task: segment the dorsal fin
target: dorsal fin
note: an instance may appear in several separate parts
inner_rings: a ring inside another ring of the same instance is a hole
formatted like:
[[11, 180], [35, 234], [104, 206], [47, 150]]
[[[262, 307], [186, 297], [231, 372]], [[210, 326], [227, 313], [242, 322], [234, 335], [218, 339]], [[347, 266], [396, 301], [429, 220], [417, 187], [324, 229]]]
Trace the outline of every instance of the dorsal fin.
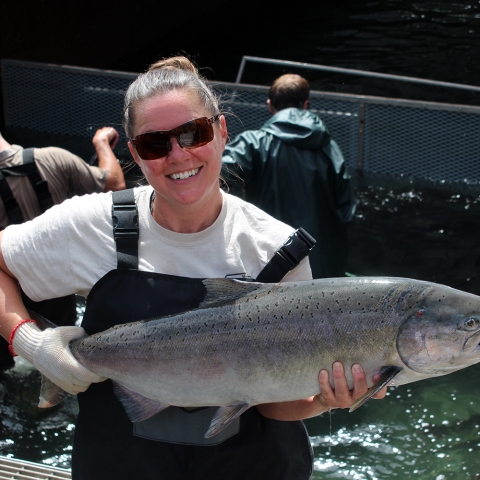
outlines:
[[200, 303], [199, 308], [206, 308], [215, 307], [234, 301], [251, 293], [255, 292], [262, 293], [272, 288], [272, 284], [266, 284], [255, 282], [249, 282], [232, 279], [215, 278], [213, 279], [205, 279], [202, 281], [206, 288], [207, 293], [203, 301]]

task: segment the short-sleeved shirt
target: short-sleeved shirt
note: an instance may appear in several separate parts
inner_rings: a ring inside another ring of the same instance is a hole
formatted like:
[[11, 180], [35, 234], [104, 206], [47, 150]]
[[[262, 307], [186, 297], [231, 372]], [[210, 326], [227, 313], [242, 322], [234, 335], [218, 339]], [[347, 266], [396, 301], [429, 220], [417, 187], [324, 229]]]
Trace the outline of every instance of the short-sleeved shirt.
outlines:
[[[56, 147], [34, 148], [34, 159], [40, 175], [47, 182], [49, 191], [55, 204], [61, 203], [68, 198], [77, 195], [103, 192], [107, 179], [108, 171], [87, 164], [79, 157], [66, 150]], [[33, 219], [42, 213], [40, 209], [36, 195], [27, 176], [15, 177], [9, 175], [6, 179], [19, 206], [25, 221]], [[14, 144], [13, 147], [0, 152], [0, 169], [22, 164], [23, 147]], [[0, 199], [0, 230], [8, 226], [8, 220], [3, 203]]]
[[[95, 283], [107, 273], [117, 268], [116, 246], [113, 237], [112, 212], [112, 196], [110, 192], [73, 198], [53, 207], [33, 221], [7, 227], [2, 238], [2, 250], [7, 266], [19, 281], [22, 288], [31, 299], [38, 301], [75, 293], [86, 297]], [[230, 277], [245, 274], [254, 279], [290, 235], [294, 232], [293, 228], [275, 219], [258, 208], [222, 191], [223, 200], [221, 212], [213, 224], [201, 232], [187, 234], [173, 232], [162, 227], [154, 220], [150, 210], [150, 204], [153, 188], [149, 186], [134, 189], [138, 211], [139, 233], [139, 270], [195, 278]], [[295, 268], [288, 273], [282, 281], [298, 281], [312, 278], [309, 261], [307, 257]]]

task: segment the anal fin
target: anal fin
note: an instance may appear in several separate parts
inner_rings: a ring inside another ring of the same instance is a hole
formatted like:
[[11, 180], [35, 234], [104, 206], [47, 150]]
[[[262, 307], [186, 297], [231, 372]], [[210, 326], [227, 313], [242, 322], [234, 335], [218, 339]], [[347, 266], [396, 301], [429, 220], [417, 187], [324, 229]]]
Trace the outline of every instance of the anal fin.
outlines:
[[373, 396], [378, 392], [386, 385], [397, 375], [402, 371], [402, 367], [393, 366], [383, 367], [380, 379], [371, 387], [370, 387], [366, 393], [355, 401], [350, 408], [349, 412], [352, 412], [363, 405]]
[[214, 416], [212, 420], [209, 428], [205, 435], [205, 438], [209, 438], [219, 433], [244, 412], [252, 405], [246, 404], [239, 404], [237, 405], [231, 405], [223, 407], [219, 407]]

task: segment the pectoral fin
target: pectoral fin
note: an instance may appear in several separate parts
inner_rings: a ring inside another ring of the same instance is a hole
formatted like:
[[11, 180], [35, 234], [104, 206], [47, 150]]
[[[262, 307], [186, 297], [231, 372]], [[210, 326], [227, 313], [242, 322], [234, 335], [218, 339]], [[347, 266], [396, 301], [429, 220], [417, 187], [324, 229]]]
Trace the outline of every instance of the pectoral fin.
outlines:
[[117, 397], [124, 407], [129, 418], [134, 423], [142, 421], [147, 419], [171, 405], [159, 402], [148, 398], [116, 382], [113, 382], [114, 392]]
[[378, 392], [386, 385], [397, 375], [402, 371], [402, 367], [393, 366], [383, 367], [380, 379], [371, 387], [370, 387], [366, 393], [355, 401], [350, 408], [349, 412], [352, 412], [364, 404], [373, 396]]
[[220, 432], [250, 407], [250, 405], [246, 404], [241, 404], [237, 405], [232, 405], [219, 408], [215, 414], [212, 420], [209, 428], [205, 435], [205, 439], [206, 438], [212, 437]]

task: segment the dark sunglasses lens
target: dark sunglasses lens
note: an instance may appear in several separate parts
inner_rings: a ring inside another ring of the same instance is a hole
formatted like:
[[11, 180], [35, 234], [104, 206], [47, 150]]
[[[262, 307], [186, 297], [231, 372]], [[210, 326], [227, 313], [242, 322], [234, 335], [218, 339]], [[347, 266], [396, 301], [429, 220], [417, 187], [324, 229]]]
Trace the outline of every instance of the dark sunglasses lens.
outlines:
[[214, 137], [214, 133], [213, 128], [206, 117], [203, 117], [186, 123], [168, 132], [152, 132], [141, 134], [135, 138], [135, 147], [138, 154], [143, 160], [153, 160], [165, 157], [171, 149], [170, 136], [174, 136], [182, 148], [193, 148], [202, 146], [212, 141]]
[[139, 156], [144, 160], [153, 160], [165, 157], [169, 152], [171, 148], [170, 139], [168, 134], [166, 134], [155, 132], [139, 135], [136, 139], [136, 149]]
[[190, 148], [203, 146], [213, 140], [214, 135], [212, 126], [208, 123], [206, 118], [199, 118], [177, 128], [176, 131], [176, 137], [180, 145], [185, 148]]

